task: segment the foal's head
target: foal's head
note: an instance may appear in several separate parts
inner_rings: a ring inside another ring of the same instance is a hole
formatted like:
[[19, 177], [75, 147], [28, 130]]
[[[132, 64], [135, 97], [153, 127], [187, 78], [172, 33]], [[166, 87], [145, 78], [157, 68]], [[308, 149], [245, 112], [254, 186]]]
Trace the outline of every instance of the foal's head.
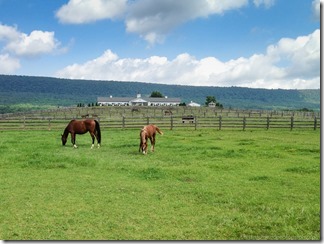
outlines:
[[140, 135], [140, 149], [144, 155], [145, 154], [147, 153], [147, 133], [145, 129], [142, 129]]

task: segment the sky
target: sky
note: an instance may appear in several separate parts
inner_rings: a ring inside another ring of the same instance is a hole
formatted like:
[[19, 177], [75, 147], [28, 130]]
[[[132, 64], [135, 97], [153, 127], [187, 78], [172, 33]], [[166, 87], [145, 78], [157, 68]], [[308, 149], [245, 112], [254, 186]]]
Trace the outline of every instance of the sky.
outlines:
[[42, 76], [77, 79], [129, 81], [199, 86], [242, 87], [276, 89], [320, 89], [320, 0], [161, 0], [0, 0], [0, 74]]

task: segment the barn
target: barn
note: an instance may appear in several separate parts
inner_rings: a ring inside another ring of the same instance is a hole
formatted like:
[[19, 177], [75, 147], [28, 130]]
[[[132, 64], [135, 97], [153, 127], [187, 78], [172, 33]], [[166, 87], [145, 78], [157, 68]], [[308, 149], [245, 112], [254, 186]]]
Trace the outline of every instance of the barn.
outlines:
[[98, 97], [97, 99], [97, 103], [101, 106], [177, 106], [181, 103], [181, 99], [179, 98], [169, 98], [166, 96], [162, 98], [158, 97], [143, 97], [139, 94], [138, 93], [136, 97], [115, 97], [111, 96], [107, 97]]

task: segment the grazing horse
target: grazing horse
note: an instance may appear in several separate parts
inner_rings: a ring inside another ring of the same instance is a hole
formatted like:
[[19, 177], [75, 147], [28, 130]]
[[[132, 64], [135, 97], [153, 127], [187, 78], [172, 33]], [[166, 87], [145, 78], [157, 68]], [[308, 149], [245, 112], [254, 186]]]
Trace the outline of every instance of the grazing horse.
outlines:
[[156, 132], [157, 132], [162, 135], [163, 135], [163, 132], [156, 126], [152, 124], [150, 125], [145, 126], [141, 129], [140, 136], [140, 140], [139, 153], [141, 150], [143, 154], [147, 154], [148, 146], [147, 144], [148, 138], [151, 142], [151, 151], [154, 152], [155, 140]]
[[92, 144], [91, 148], [93, 148], [95, 139], [96, 137], [98, 144], [98, 148], [100, 147], [101, 139], [101, 134], [99, 122], [97, 120], [87, 119], [85, 120], [71, 120], [65, 129], [63, 134], [61, 136], [62, 143], [63, 147], [66, 144], [67, 140], [68, 134], [71, 133], [71, 141], [73, 145], [74, 148], [78, 148], [77, 147], [75, 143], [76, 134], [84, 134], [87, 132], [89, 132], [92, 138]]

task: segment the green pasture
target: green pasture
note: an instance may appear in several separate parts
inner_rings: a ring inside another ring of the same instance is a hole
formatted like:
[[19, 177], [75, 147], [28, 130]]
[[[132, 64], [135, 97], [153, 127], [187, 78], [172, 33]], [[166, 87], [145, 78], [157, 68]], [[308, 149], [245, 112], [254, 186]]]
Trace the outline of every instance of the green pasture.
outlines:
[[102, 147], [90, 150], [91, 140], [89, 135], [77, 136], [78, 149], [73, 149], [69, 137], [68, 146], [61, 146], [60, 137], [63, 130], [41, 131], [0, 131], [0, 207], [0, 240], [7, 240], [320, 240], [320, 130], [267, 130], [244, 131], [208, 129], [191, 130], [193, 129], [164, 130], [164, 136], [157, 135], [156, 152], [143, 155], [138, 152], [139, 138], [139, 130], [131, 129], [103, 129], [102, 134]]

